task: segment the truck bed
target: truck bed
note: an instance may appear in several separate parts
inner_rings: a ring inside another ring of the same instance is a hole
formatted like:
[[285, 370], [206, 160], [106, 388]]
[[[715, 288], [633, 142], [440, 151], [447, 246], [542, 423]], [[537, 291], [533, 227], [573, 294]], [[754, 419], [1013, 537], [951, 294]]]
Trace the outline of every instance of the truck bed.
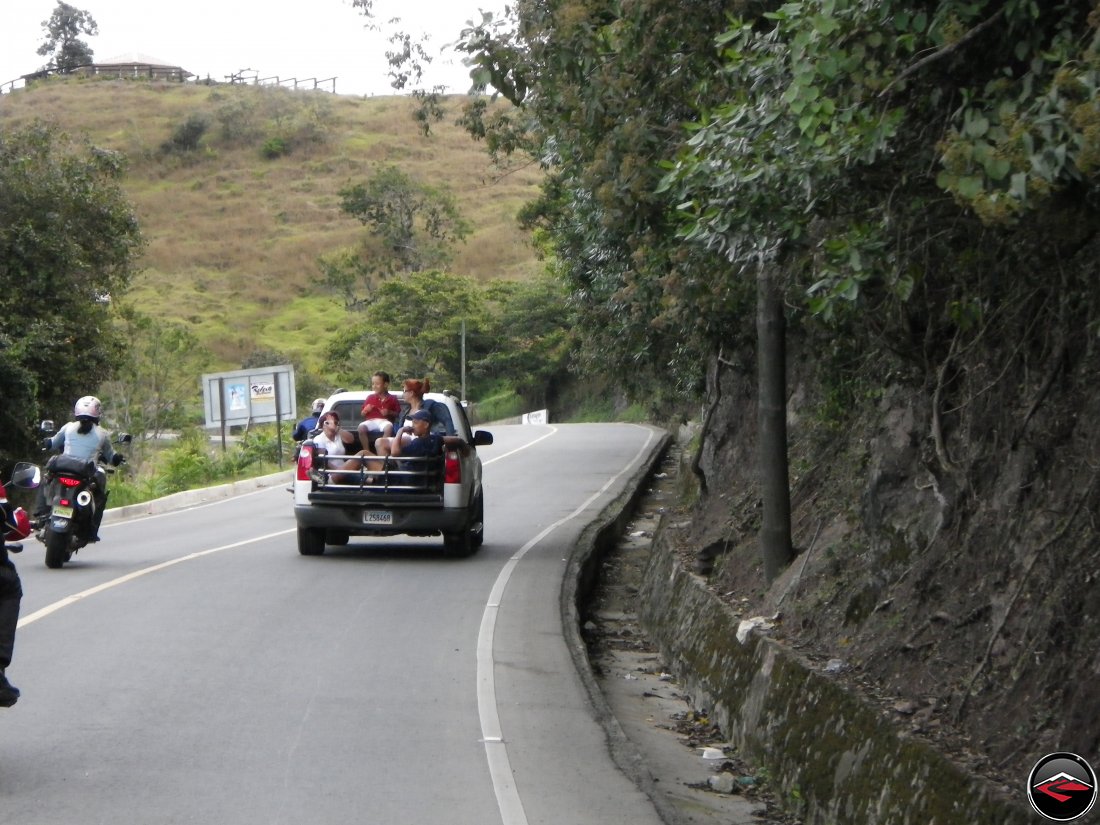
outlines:
[[[423, 457], [354, 457], [340, 457], [339, 461], [358, 460], [360, 469], [345, 469], [337, 471], [319, 468], [314, 471], [313, 478], [315, 485], [309, 496], [310, 504], [343, 506], [381, 502], [396, 504], [413, 503], [439, 507], [443, 502], [444, 460], [443, 456]], [[370, 469], [367, 464], [383, 461], [381, 469]]]

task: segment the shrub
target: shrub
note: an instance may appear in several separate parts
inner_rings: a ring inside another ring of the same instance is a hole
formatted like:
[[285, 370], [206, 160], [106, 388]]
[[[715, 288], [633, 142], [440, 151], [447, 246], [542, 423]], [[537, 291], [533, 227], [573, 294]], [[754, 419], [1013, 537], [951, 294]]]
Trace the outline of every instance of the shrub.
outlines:
[[162, 143], [160, 149], [163, 154], [185, 154], [194, 152], [199, 148], [200, 143], [208, 128], [208, 121], [203, 115], [193, 114], [182, 124], [176, 127], [169, 139]]
[[275, 137], [267, 139], [261, 147], [261, 156], [269, 160], [278, 158], [289, 153], [289, 148], [285, 140], [281, 137]]

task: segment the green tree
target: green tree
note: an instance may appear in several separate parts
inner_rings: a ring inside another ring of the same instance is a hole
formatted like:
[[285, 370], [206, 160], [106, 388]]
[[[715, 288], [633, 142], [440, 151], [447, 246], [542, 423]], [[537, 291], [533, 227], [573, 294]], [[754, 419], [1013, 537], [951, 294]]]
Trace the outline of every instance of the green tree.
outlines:
[[483, 324], [484, 298], [482, 291], [471, 279], [428, 269], [383, 282], [373, 294], [365, 312], [355, 317], [329, 344], [326, 371], [348, 386], [367, 386], [374, 371], [383, 369], [395, 376], [412, 377], [428, 376], [437, 390], [458, 388], [460, 373], [460, 329], [462, 321], [466, 319], [468, 330], [475, 331]]
[[471, 350], [470, 371], [481, 385], [492, 383], [506, 385], [524, 397], [531, 409], [545, 406], [555, 387], [566, 379], [575, 343], [572, 319], [573, 313], [564, 284], [551, 274], [533, 280], [516, 282], [493, 282], [486, 290], [488, 319], [483, 334]]
[[[693, 3], [690, 15], [675, 0], [642, 0], [630, 4], [568, 0], [551, 4], [521, 0], [504, 19], [487, 14], [463, 33], [461, 48], [469, 54], [477, 87], [485, 93], [467, 105], [462, 123], [498, 158], [520, 155], [536, 160], [547, 169], [541, 198], [522, 213], [525, 225], [545, 229], [572, 297], [582, 343], [581, 368], [615, 373], [626, 390], [666, 383], [669, 375], [686, 387], [697, 386], [708, 353], [716, 351], [729, 330], [742, 328], [752, 290], [713, 281], [712, 273], [727, 266], [720, 252], [686, 244], [676, 237], [675, 198], [658, 190], [662, 162], [673, 157], [687, 139], [677, 124], [695, 118], [700, 86], [707, 84], [706, 102], [719, 103], [727, 92], [714, 39], [726, 26], [729, 2], [715, 0]], [[507, 99], [513, 107], [492, 106], [495, 93]]]
[[[628, 381], [668, 370], [693, 379], [707, 358], [747, 350], [755, 283], [759, 285], [761, 330], [782, 325], [782, 308], [829, 335], [844, 335], [905, 357], [934, 385], [937, 411], [961, 336], [976, 345], [996, 318], [1007, 340], [1022, 332], [1020, 306], [1042, 306], [1050, 329], [1066, 304], [1028, 272], [1046, 256], [1062, 261], [1090, 237], [1091, 215], [1075, 192], [1093, 193], [1098, 165], [1096, 18], [1086, 0], [1057, 3], [1042, 14], [1032, 0], [992, 3], [823, 0], [757, 5], [694, 3], [691, 16], [672, 0], [642, 0], [629, 4], [588, 0], [520, 0], [504, 22], [487, 16], [463, 35], [479, 81], [517, 105], [502, 112], [477, 99], [467, 111], [466, 125], [496, 153], [525, 152], [549, 169], [542, 201], [526, 211], [527, 220], [550, 231], [575, 301], [586, 351], [619, 368]], [[938, 461], [948, 476], [956, 475], [937, 412], [931, 425]], [[771, 398], [781, 398], [779, 351], [771, 353]], [[1030, 227], [1016, 222], [1019, 216], [1048, 206], [1054, 214]]]
[[369, 228], [366, 254], [362, 256], [341, 252], [323, 258], [320, 265], [328, 284], [343, 294], [348, 307], [353, 308], [364, 303], [363, 293], [369, 293], [383, 278], [399, 273], [410, 273], [445, 265], [451, 258], [451, 247], [469, 234], [469, 224], [461, 217], [450, 191], [417, 182], [396, 166], [388, 165], [383, 167], [366, 182], [348, 186], [340, 191], [341, 209]]
[[91, 14], [59, 0], [50, 18], [41, 24], [46, 33], [46, 38], [37, 51], [38, 55], [51, 56], [46, 68], [61, 73], [66, 74], [81, 66], [92, 63], [93, 51], [87, 43], [80, 39], [81, 35], [94, 36], [98, 34], [98, 26]]
[[112, 298], [122, 295], [130, 283], [142, 241], [134, 213], [121, 187], [122, 159], [115, 153], [72, 139], [51, 125], [37, 123], [16, 129], [0, 129], [0, 341], [4, 354], [0, 371], [0, 395], [4, 400], [0, 436], [0, 454], [12, 456], [32, 443], [30, 429], [37, 417], [67, 418], [75, 399], [94, 391], [111, 375], [120, 357], [119, 338], [111, 321]]
[[[1062, 287], [1036, 288], [1034, 270], [1042, 255], [1065, 261], [1095, 230], [1071, 197], [1060, 204], [1051, 195], [1095, 191], [1098, 58], [1088, 2], [1064, 2], [1046, 15], [1032, 2], [966, 4], [893, 2], [869, 5], [839, 0], [792, 2], [759, 17], [738, 20], [718, 39], [733, 94], [719, 106], [703, 107], [669, 179], [686, 219], [684, 236], [728, 255], [732, 278], [762, 267], [787, 303], [808, 307], [837, 334], [863, 337], [873, 329], [883, 345], [914, 363], [933, 389], [930, 434], [944, 488], [962, 496], [971, 482], [946, 447], [942, 411], [945, 379], [961, 346], [976, 346], [999, 325], [998, 337], [1046, 346], [1018, 321], [1021, 308], [1045, 293], [1039, 307], [1065, 307]], [[1016, 220], [1040, 207], [1058, 213], [1071, 204], [1072, 220], [1053, 219], [1068, 230], [1052, 239], [1043, 220], [1028, 228]], [[1063, 328], [1068, 315], [1050, 309], [1046, 323]]]
[[120, 359], [113, 378], [105, 382], [101, 389], [102, 398], [111, 410], [114, 425], [139, 437], [156, 437], [166, 430], [184, 429], [198, 402], [201, 374], [210, 367], [211, 355], [198, 344], [193, 333], [185, 326], [150, 318], [127, 303], [119, 307], [116, 328], [121, 342]]

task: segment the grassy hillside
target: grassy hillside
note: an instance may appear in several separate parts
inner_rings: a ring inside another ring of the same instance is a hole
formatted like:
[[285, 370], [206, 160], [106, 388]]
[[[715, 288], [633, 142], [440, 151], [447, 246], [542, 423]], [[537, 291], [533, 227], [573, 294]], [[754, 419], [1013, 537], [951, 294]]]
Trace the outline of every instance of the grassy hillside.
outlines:
[[[473, 232], [456, 252], [450, 271], [479, 279], [522, 279], [539, 269], [534, 254], [514, 220], [518, 207], [533, 195], [540, 176], [534, 168], [505, 175], [489, 163], [483, 149], [454, 124], [462, 98], [450, 98], [448, 116], [424, 138], [411, 117], [413, 102], [404, 97], [360, 98], [271, 87], [186, 85], [165, 83], [63, 79], [0, 96], [0, 129], [39, 119], [54, 121], [73, 134], [85, 133], [96, 145], [125, 152], [129, 162], [125, 185], [149, 243], [129, 297], [153, 317], [187, 322], [224, 368], [234, 368], [253, 349], [272, 349], [302, 358], [306, 365], [316, 365], [325, 340], [345, 315], [341, 304], [318, 285], [317, 256], [364, 242], [365, 228], [341, 212], [337, 191], [346, 184], [363, 181], [381, 164], [395, 164], [419, 181], [449, 186]], [[160, 147], [196, 114], [209, 124], [196, 151], [165, 153]], [[289, 150], [279, 157], [264, 157], [276, 138]]]

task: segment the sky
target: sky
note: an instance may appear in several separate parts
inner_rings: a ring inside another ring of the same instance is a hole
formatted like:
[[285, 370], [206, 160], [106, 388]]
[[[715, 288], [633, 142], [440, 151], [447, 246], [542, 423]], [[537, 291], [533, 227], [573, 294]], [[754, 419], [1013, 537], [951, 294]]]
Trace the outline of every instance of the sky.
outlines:
[[[383, 33], [367, 30], [367, 19], [346, 0], [242, 2], [238, 0], [186, 0], [180, 3], [166, 3], [153, 0], [66, 0], [72, 6], [90, 13], [97, 23], [100, 34], [81, 38], [93, 51], [96, 63], [127, 53], [145, 55], [219, 82], [247, 68], [246, 77], [279, 78], [285, 86], [292, 77], [312, 88], [311, 77], [320, 81], [334, 77], [337, 94], [362, 95], [393, 95], [387, 72], [388, 33], [397, 29], [429, 36], [426, 49], [434, 59], [422, 84], [427, 87], [443, 83], [452, 94], [469, 90], [469, 71], [454, 52], [443, 48], [457, 40], [468, 20], [481, 20], [481, 8], [499, 13], [504, 0], [374, 0], [375, 21], [382, 25]], [[43, 67], [49, 58], [36, 53], [47, 36], [41, 24], [52, 16], [58, 0], [19, 0], [6, 5], [0, 27], [0, 85]], [[330, 80], [320, 86], [331, 92], [334, 84]], [[388, 22], [398, 16], [400, 23]]]

